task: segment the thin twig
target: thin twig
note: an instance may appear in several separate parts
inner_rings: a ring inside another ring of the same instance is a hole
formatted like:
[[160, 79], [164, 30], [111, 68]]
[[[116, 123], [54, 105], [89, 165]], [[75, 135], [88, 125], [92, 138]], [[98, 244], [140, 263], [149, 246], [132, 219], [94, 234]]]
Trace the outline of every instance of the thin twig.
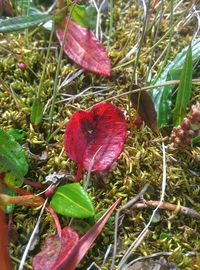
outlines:
[[149, 227], [158, 209], [159, 209], [163, 202], [165, 193], [166, 185], [166, 158], [165, 147], [164, 143], [162, 143], [163, 161], [163, 173], [162, 188], [161, 195], [159, 203], [153, 212], [148, 223], [136, 239], [131, 245], [126, 252], [119, 263], [118, 268], [118, 270], [124, 269], [123, 268], [123, 266], [132, 252], [138, 247], [139, 243], [141, 243], [141, 239], [144, 239], [144, 236], [147, 234], [148, 230]]
[[159, 252], [157, 253], [152, 254], [145, 256], [139, 257], [127, 264], [126, 267], [128, 268], [132, 265], [139, 261], [153, 258], [157, 257], [166, 256], [171, 256], [172, 254], [172, 252]]
[[42, 215], [46, 206], [48, 199], [46, 199], [41, 210], [37, 221], [33, 231], [30, 237], [27, 245], [24, 252], [22, 257], [20, 263], [18, 270], [23, 270], [24, 268], [24, 264], [29, 250], [36, 233], [38, 232], [40, 221]]
[[[160, 206], [161, 209], [166, 209], [166, 210], [179, 212], [185, 215], [189, 216], [193, 218], [200, 219], [200, 213], [196, 211], [193, 209], [183, 206], [173, 204], [166, 202], [162, 202], [162, 204]], [[136, 203], [131, 207], [134, 208], [140, 209], [143, 208], [154, 208], [158, 206], [159, 202], [160, 201], [155, 201], [151, 200], [147, 201], [146, 200], [142, 200], [141, 202]]]
[[149, 186], [149, 184], [146, 184], [142, 190], [132, 199], [127, 203], [121, 207], [119, 211], [116, 213], [115, 218], [115, 224], [114, 241], [114, 246], [112, 259], [112, 263], [110, 269], [111, 270], [113, 270], [115, 265], [115, 261], [117, 250], [117, 244], [118, 238], [117, 240], [118, 234], [118, 223], [121, 212], [126, 209], [130, 207], [142, 197], [147, 190]]

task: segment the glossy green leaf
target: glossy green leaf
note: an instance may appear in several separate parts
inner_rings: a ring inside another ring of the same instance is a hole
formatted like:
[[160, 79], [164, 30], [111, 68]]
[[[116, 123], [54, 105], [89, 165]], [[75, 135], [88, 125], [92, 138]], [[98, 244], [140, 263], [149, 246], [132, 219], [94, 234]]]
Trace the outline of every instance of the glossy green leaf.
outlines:
[[96, 26], [97, 13], [95, 8], [96, 7], [92, 6], [76, 5], [74, 8], [72, 15], [72, 19], [78, 24], [84, 27], [94, 29]]
[[41, 123], [43, 115], [43, 106], [41, 102], [41, 101], [37, 98], [36, 97], [33, 103], [31, 111], [30, 120], [32, 124], [37, 125], [40, 123]]
[[58, 188], [53, 196], [51, 201], [50, 204], [54, 211], [65, 216], [70, 217], [81, 218], [85, 218], [90, 217], [94, 215], [94, 208], [91, 200], [88, 195], [84, 190], [82, 186], [78, 183], [72, 183], [74, 184], [69, 184], [58, 187]]
[[[158, 128], [161, 128], [167, 125], [172, 115], [172, 93], [174, 86], [167, 86], [163, 87], [155, 88], [152, 92], [151, 90], [151, 94], [157, 113], [157, 120]], [[167, 65], [164, 71], [160, 76], [157, 81], [153, 81], [153, 84], [159, 84], [165, 82], [169, 80], [175, 80], [180, 79], [180, 76], [186, 56], [188, 48], [189, 47], [186, 47], [178, 54], [177, 55], [171, 63]], [[195, 40], [194, 40], [191, 45], [192, 51], [192, 60], [193, 64], [197, 62], [200, 58], [200, 38], [199, 38]]]
[[1, 129], [0, 130], [0, 173], [4, 172], [6, 173], [5, 180], [6, 181], [15, 186], [20, 186], [23, 182], [24, 176], [28, 171], [28, 166], [23, 149], [22, 148], [15, 140], [13, 136], [9, 135], [8, 133]]
[[185, 116], [186, 114], [187, 107], [189, 103], [191, 94], [192, 84], [192, 53], [190, 45], [188, 49], [188, 50], [184, 64], [183, 69], [181, 73], [180, 80], [179, 84], [176, 98], [176, 102], [175, 107], [173, 113], [173, 122], [174, 126], [175, 126], [179, 125]]
[[32, 14], [28, 16], [19, 16], [7, 19], [0, 22], [0, 32], [4, 33], [7, 32], [12, 32], [19, 31], [32, 27], [36, 26], [47, 21], [51, 18], [51, 16], [47, 14]]

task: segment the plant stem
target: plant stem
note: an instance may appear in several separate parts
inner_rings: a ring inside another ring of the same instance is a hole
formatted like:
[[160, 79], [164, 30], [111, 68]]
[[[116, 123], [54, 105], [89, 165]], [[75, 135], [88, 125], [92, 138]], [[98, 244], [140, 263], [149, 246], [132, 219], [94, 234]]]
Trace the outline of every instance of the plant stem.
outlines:
[[61, 64], [61, 62], [63, 54], [65, 44], [67, 36], [67, 35], [69, 24], [71, 17], [73, 11], [76, 5], [76, 1], [73, 5], [71, 10], [65, 27], [63, 40], [60, 51], [58, 60], [58, 64], [57, 65], [55, 78], [53, 92], [53, 97], [50, 112], [49, 117], [50, 115], [50, 129], [49, 136], [50, 136], [52, 129], [53, 120], [53, 116], [55, 105], [55, 103], [57, 95], [57, 91], [59, 75]]
[[109, 51], [111, 38], [112, 36], [113, 22], [113, 0], [110, 0], [110, 15], [109, 30], [109, 37], [107, 43], [106, 51]]
[[43, 83], [46, 72], [46, 68], [48, 59], [50, 54], [50, 50], [53, 38], [54, 30], [54, 21], [52, 27], [50, 34], [49, 42], [46, 56], [45, 61], [43, 68], [42, 75], [40, 81], [40, 82], [37, 93], [37, 98], [39, 98], [41, 93]]
[[170, 30], [171, 30], [170, 32], [169, 43], [168, 43], [166, 55], [163, 63], [154, 81], [154, 85], [158, 79], [163, 71], [167, 63], [169, 56], [171, 48], [171, 43], [173, 35], [174, 29], [174, 24], [173, 7], [174, 1], [172, 0], [170, 2]]

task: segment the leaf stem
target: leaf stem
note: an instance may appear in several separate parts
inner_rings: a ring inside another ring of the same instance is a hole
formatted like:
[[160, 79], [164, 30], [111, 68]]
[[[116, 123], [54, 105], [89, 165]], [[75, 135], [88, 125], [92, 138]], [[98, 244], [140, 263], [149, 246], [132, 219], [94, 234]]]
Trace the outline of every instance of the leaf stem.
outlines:
[[46, 72], [46, 68], [48, 60], [50, 53], [51, 46], [53, 38], [54, 30], [54, 20], [53, 22], [52, 29], [51, 29], [49, 41], [47, 52], [44, 65], [43, 68], [42, 74], [39, 85], [37, 93], [37, 98], [39, 98], [41, 93], [42, 88], [44, 79]]
[[171, 48], [171, 44], [174, 31], [174, 20], [173, 9], [174, 1], [172, 0], [170, 2], [170, 30], [171, 30], [170, 32], [169, 43], [168, 43], [166, 55], [162, 65], [154, 81], [154, 85], [155, 84], [163, 71], [167, 63], [169, 56]]
[[113, 0], [108, 1], [110, 2], [110, 16], [109, 21], [110, 19], [109, 26], [109, 37], [107, 43], [106, 51], [108, 52], [110, 47], [110, 43], [112, 35], [113, 21]]
[[49, 117], [50, 115], [50, 124], [49, 137], [50, 135], [52, 130], [53, 118], [54, 109], [55, 107], [55, 103], [57, 95], [58, 82], [60, 69], [61, 65], [61, 62], [63, 54], [65, 43], [67, 37], [68, 27], [69, 29], [69, 24], [72, 14], [73, 11], [76, 5], [76, 1], [73, 5], [71, 10], [65, 27], [63, 40], [60, 51], [58, 60], [58, 64], [57, 65], [55, 78], [53, 92], [53, 97], [50, 112]]

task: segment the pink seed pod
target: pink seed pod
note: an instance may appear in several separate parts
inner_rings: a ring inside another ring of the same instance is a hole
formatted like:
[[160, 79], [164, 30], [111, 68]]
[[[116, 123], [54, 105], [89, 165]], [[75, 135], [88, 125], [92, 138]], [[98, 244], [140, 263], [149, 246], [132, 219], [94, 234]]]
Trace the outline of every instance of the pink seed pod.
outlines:
[[143, 123], [143, 119], [139, 117], [140, 118], [136, 118], [133, 122], [134, 125], [137, 126], [141, 126]]
[[47, 197], [51, 197], [53, 194], [55, 190], [56, 186], [57, 185], [53, 185], [49, 187], [45, 192], [45, 196]]
[[27, 67], [25, 63], [23, 62], [19, 62], [18, 64], [18, 68], [23, 72], [25, 72], [25, 71]]

